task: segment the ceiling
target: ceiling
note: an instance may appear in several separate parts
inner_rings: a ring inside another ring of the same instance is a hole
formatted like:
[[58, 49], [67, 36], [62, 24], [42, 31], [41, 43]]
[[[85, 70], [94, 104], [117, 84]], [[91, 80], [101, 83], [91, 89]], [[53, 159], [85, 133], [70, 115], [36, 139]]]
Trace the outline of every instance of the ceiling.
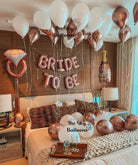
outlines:
[[[33, 15], [36, 11], [41, 10], [48, 11], [50, 5], [53, 0], [0, 0], [0, 30], [3, 30], [14, 31], [13, 26], [12, 28], [12, 23], [11, 23], [6, 20], [12, 20], [15, 16], [20, 15], [25, 15], [28, 20], [30, 24], [30, 26], [34, 26], [33, 21]], [[69, 10], [69, 13], [70, 15], [71, 11], [75, 4], [76, 4], [79, 2], [85, 2], [88, 6], [90, 10], [94, 7], [97, 6], [101, 6], [105, 8], [105, 11], [112, 15], [113, 10], [118, 6], [122, 5], [123, 6], [127, 8], [129, 12], [129, 19], [127, 23], [127, 24], [131, 29], [131, 36], [129, 37], [138, 36], [138, 23], [134, 27], [133, 16], [133, 8], [136, 1], [137, 0], [64, 0], [67, 5]], [[119, 28], [113, 23], [112, 29], [111, 29], [110, 33], [106, 36], [105, 41], [114, 42], [119, 42], [118, 35]], [[86, 31], [89, 31], [88, 27], [87, 29], [86, 27]]]

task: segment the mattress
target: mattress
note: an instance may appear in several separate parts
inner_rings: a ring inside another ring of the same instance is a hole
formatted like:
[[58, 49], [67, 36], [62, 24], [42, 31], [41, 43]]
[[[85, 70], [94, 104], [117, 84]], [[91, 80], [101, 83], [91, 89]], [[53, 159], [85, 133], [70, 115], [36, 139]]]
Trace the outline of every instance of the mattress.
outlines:
[[[28, 158], [29, 165], [41, 165], [38, 158], [40, 151], [44, 149], [44, 148], [48, 148], [52, 146], [53, 144], [57, 142], [57, 141], [51, 139], [48, 134], [48, 128], [35, 129], [31, 129], [30, 124], [29, 122], [27, 125], [25, 137], [26, 137], [26, 155]], [[138, 165], [138, 145], [135, 145], [128, 148], [122, 149], [111, 153], [94, 158], [81, 162], [74, 164], [77, 165]], [[50, 159], [44, 159], [45, 163], [44, 161], [43, 164], [48, 165], [56, 165], [58, 164], [56, 160], [57, 159], [53, 159], [49, 158]], [[94, 135], [92, 136], [99, 136], [99, 134], [95, 131]]]

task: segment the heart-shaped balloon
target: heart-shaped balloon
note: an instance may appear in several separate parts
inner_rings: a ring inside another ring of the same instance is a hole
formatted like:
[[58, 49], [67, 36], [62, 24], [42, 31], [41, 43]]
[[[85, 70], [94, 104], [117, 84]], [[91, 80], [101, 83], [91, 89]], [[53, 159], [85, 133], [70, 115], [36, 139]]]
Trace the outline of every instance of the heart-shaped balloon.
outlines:
[[77, 45], [84, 39], [84, 35], [85, 31], [83, 30], [81, 31], [76, 35], [74, 39], [75, 43], [75, 45]]
[[102, 36], [98, 30], [96, 30], [92, 35], [92, 36], [96, 43], [102, 38]]
[[133, 11], [134, 23], [136, 24], [138, 21], [138, 2], [136, 2], [134, 6]]
[[96, 47], [96, 43], [94, 39], [93, 38], [91, 33], [89, 33], [88, 35], [88, 39], [87, 37], [89, 43], [92, 47], [94, 50]]
[[119, 32], [119, 38], [121, 43], [124, 43], [130, 36], [131, 30], [126, 24], [126, 26], [120, 29]]
[[129, 16], [129, 13], [127, 9], [121, 6], [120, 6], [116, 8], [113, 13], [112, 18], [115, 24], [121, 28], [123, 28], [126, 24], [128, 20]]
[[33, 27], [31, 28], [30, 29], [28, 33], [30, 43], [32, 44], [37, 41], [40, 37], [40, 30], [39, 32], [38, 28]]

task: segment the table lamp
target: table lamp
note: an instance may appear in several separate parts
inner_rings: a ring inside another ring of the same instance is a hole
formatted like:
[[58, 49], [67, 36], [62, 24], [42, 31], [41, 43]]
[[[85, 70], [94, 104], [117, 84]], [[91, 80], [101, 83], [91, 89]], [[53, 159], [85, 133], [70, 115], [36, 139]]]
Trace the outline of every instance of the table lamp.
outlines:
[[111, 101], [115, 101], [119, 99], [118, 92], [118, 88], [114, 87], [110, 87], [106, 88], [102, 88], [101, 94], [104, 101], [108, 101], [109, 111], [110, 113], [111, 111]]
[[[4, 94], [0, 95], [0, 127], [2, 127], [7, 128], [9, 125], [9, 114], [12, 110], [12, 98], [11, 94]], [[5, 121], [7, 122], [4, 122]]]

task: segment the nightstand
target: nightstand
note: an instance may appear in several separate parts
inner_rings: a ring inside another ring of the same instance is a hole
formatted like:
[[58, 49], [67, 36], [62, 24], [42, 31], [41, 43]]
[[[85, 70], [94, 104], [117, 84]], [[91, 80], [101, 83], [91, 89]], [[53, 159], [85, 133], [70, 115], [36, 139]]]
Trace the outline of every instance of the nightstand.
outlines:
[[22, 144], [22, 129], [20, 128], [16, 128], [13, 122], [12, 125], [10, 128], [6, 129], [0, 131], [0, 135], [5, 136], [7, 140], [7, 144], [0, 145], [0, 162], [7, 161], [20, 158], [23, 157]]
[[126, 119], [126, 118], [129, 114], [127, 110], [123, 109], [115, 108], [111, 108], [111, 113], [114, 113], [112, 114], [120, 116], [125, 119]]

